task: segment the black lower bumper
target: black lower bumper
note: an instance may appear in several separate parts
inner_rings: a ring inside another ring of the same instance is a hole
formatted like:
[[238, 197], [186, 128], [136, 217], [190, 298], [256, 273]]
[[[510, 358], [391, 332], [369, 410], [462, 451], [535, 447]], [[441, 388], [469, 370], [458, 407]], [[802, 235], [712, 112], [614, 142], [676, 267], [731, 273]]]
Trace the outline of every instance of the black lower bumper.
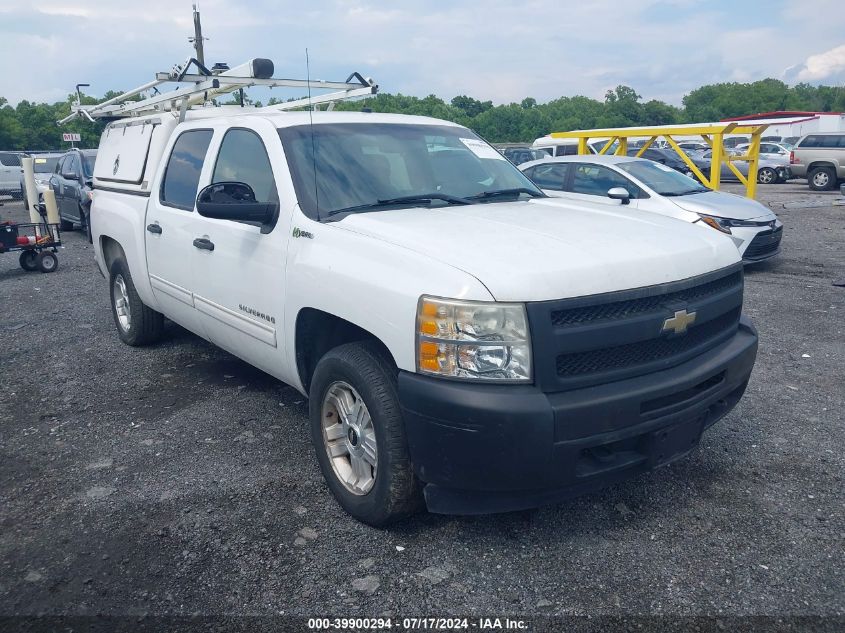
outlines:
[[756, 358], [757, 334], [750, 321], [743, 317], [737, 334], [727, 342], [690, 361], [664, 371], [583, 389], [547, 394], [532, 386], [499, 386], [443, 380], [402, 372], [399, 377], [399, 388], [411, 458], [417, 476], [425, 485], [424, 492], [429, 511], [453, 514], [476, 514], [524, 509], [555, 502], [612, 484], [675, 460], [692, 450], [698, 443], [702, 432], [736, 406], [745, 389]]

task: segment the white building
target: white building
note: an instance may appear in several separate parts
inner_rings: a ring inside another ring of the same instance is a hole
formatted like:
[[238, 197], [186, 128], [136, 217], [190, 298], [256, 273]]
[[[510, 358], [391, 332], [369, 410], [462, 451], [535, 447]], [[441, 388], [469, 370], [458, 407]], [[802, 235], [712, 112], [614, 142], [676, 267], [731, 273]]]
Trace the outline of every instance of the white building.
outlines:
[[777, 111], [721, 119], [723, 123], [734, 122], [746, 124], [770, 124], [763, 134], [763, 138], [777, 136], [794, 141], [805, 134], [821, 132], [845, 132], [845, 113], [840, 112]]

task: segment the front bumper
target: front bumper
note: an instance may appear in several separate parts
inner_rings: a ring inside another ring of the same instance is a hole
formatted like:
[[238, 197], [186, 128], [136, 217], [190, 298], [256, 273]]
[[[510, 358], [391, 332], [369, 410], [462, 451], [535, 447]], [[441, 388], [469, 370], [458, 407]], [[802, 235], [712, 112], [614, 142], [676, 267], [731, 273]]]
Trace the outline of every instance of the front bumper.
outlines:
[[732, 227], [733, 235], [742, 239], [745, 247], [740, 246], [740, 251], [744, 264], [756, 263], [773, 257], [780, 253], [783, 234], [783, 225], [778, 221], [774, 227]]
[[750, 321], [743, 316], [737, 334], [723, 344], [683, 364], [651, 374], [575, 390], [547, 394], [532, 386], [500, 386], [442, 380], [401, 371], [398, 384], [411, 458], [416, 475], [424, 484], [425, 500], [430, 511], [451, 514], [477, 514], [524, 509], [555, 502], [615, 483], [668, 463], [690, 452], [698, 443], [702, 432], [735, 407], [745, 389], [757, 355], [757, 333]]

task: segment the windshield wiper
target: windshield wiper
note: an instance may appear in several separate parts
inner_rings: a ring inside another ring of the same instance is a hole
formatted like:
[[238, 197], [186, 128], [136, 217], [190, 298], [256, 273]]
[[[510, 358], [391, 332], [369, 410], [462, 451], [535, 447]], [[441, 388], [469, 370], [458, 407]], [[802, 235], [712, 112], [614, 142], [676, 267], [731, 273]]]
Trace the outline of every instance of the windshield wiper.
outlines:
[[470, 197], [470, 199], [477, 200], [482, 200], [507, 196], [517, 196], [522, 193], [530, 195], [533, 197], [547, 197], [542, 193], [526, 187], [516, 187], [518, 188], [513, 188], [498, 190], [486, 191]]
[[352, 206], [344, 208], [332, 210], [326, 213], [326, 217], [330, 217], [343, 213], [349, 213], [358, 211], [375, 210], [398, 205], [431, 203], [434, 200], [444, 201], [448, 204], [463, 205], [474, 204], [471, 200], [438, 192], [431, 193], [405, 196], [385, 199], [379, 199], [375, 202]]
[[671, 197], [680, 196], [697, 193], [701, 193], [706, 192], [711, 190], [704, 188], [697, 188], [695, 189], [686, 190], [678, 192], [668, 192], [659, 194], [667, 197]]

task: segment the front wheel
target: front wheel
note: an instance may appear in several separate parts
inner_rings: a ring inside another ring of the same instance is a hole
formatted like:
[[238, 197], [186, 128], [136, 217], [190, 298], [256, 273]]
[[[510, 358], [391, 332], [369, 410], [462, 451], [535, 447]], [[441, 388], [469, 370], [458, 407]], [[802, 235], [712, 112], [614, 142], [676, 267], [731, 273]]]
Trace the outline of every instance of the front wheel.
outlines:
[[111, 265], [110, 276], [110, 293], [113, 316], [120, 339], [129, 346], [140, 346], [157, 341], [163, 333], [163, 315], [151, 309], [142, 302], [136, 290], [127, 263], [122, 259], [118, 259]]
[[58, 259], [56, 255], [49, 251], [43, 251], [37, 255], [37, 268], [43, 273], [51, 273], [56, 271], [58, 267]]
[[770, 184], [776, 182], [778, 178], [777, 174], [774, 169], [768, 167], [764, 167], [759, 169], [757, 175], [757, 182], [761, 184]]
[[342, 345], [328, 352], [318, 363], [310, 386], [310, 416], [312, 440], [322, 473], [333, 495], [344, 509], [357, 520], [378, 527], [394, 522], [413, 513], [422, 507], [421, 487], [412, 470], [397, 391], [395, 368], [375, 345], [363, 342]]

